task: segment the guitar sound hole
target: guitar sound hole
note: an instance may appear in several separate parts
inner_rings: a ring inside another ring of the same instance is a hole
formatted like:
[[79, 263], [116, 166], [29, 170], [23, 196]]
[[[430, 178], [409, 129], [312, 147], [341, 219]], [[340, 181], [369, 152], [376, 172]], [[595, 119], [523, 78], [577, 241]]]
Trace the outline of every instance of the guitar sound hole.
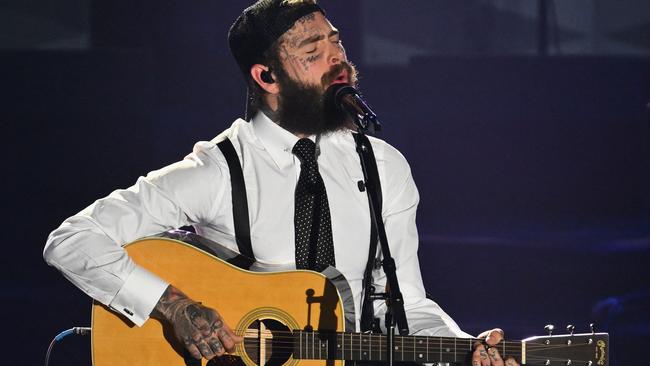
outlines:
[[[262, 319], [254, 322], [248, 326], [247, 336], [244, 341], [244, 348], [248, 356], [258, 365], [262, 363], [269, 366], [279, 366], [285, 364], [290, 358], [293, 352], [293, 337], [290, 329], [285, 325], [277, 320], [269, 319]], [[264, 355], [263, 362], [260, 362], [260, 354]], [[262, 326], [262, 330], [260, 333], [260, 326]]]

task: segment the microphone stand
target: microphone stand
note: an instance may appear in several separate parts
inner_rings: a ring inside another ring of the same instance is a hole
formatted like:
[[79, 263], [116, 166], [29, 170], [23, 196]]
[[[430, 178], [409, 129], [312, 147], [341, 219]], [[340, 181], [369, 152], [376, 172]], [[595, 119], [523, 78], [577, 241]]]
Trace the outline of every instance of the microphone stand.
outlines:
[[372, 301], [382, 300], [386, 302], [387, 308], [385, 318], [388, 340], [386, 353], [388, 364], [392, 366], [394, 357], [395, 328], [397, 325], [400, 335], [408, 335], [409, 330], [405, 312], [403, 298], [397, 278], [395, 262], [391, 255], [381, 213], [376, 209], [380, 206], [377, 188], [371, 178], [369, 180], [367, 158], [373, 156], [372, 148], [365, 134], [368, 130], [377, 131], [382, 128], [375, 114], [366, 113], [353, 115], [354, 122], [357, 128], [357, 132], [354, 136], [357, 151], [359, 155], [369, 201], [369, 205], [372, 222], [377, 231], [377, 235], [381, 246], [381, 251], [383, 256], [382, 267], [386, 275], [387, 281], [384, 293], [375, 293], [371, 290], [369, 296]]

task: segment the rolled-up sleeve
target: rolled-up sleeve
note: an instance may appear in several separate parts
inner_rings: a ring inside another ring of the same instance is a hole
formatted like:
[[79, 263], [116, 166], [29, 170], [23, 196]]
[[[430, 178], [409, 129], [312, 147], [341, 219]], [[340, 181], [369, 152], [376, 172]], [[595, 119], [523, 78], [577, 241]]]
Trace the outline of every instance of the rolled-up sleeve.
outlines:
[[57, 269], [76, 286], [93, 298], [123, 315], [139, 326], [145, 322], [168, 284], [156, 275], [137, 265], [128, 255], [123, 245], [140, 238], [183, 226], [209, 221], [220, 201], [229, 178], [228, 173], [223, 174], [221, 162], [202, 151], [195, 151], [188, 158], [142, 177], [130, 188], [112, 192], [109, 196], [98, 200], [77, 214], [67, 219], [49, 235], [43, 254], [46, 262]]

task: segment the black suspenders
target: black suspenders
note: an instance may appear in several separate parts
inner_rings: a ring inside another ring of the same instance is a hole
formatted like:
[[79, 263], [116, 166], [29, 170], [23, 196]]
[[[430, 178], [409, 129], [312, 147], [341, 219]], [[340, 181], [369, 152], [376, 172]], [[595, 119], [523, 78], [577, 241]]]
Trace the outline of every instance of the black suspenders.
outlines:
[[[241, 164], [236, 152], [230, 140], [227, 138], [216, 144], [225, 157], [230, 173], [233, 216], [236, 240], [240, 253], [251, 261], [243, 264], [246, 269], [255, 261], [251, 245], [248, 206], [245, 184]], [[364, 292], [361, 321], [361, 330], [366, 331], [370, 330], [377, 331], [379, 328], [374, 316], [373, 304], [368, 295], [372, 284], [372, 271], [375, 267], [377, 247], [377, 239], [376, 228], [372, 224], [368, 259], [364, 273], [363, 286]], [[368, 180], [365, 184], [365, 189], [372, 189], [377, 191], [380, 205], [377, 209], [381, 212], [382, 197], [380, 180], [374, 155], [370, 142], [365, 135], [354, 133], [354, 139], [361, 139], [369, 148], [369, 152], [363, 155], [368, 172]]]
[[230, 174], [233, 217], [236, 241], [240, 254], [250, 259], [250, 263], [245, 264], [246, 270], [254, 262], [255, 258], [252, 249], [250, 234], [250, 228], [247, 198], [244, 177], [239, 158], [230, 140], [227, 138], [217, 144], [226, 159]]

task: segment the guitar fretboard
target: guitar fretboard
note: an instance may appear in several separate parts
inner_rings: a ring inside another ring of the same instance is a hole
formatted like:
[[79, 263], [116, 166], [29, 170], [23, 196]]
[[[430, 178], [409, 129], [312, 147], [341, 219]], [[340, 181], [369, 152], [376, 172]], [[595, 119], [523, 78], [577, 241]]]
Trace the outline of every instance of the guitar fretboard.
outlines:
[[[382, 361], [387, 359], [388, 336], [379, 334], [295, 331], [293, 335], [294, 339], [294, 349], [293, 356], [297, 359], [320, 359], [343, 360], [372, 361]], [[393, 352], [395, 361], [414, 361], [422, 363], [445, 362], [462, 362], [473, 348], [473, 346], [477, 339], [469, 338], [436, 337], [426, 336], [396, 336], [394, 343]], [[514, 349], [506, 346], [506, 341], [497, 347], [503, 358], [510, 356], [520, 357], [520, 349]]]

